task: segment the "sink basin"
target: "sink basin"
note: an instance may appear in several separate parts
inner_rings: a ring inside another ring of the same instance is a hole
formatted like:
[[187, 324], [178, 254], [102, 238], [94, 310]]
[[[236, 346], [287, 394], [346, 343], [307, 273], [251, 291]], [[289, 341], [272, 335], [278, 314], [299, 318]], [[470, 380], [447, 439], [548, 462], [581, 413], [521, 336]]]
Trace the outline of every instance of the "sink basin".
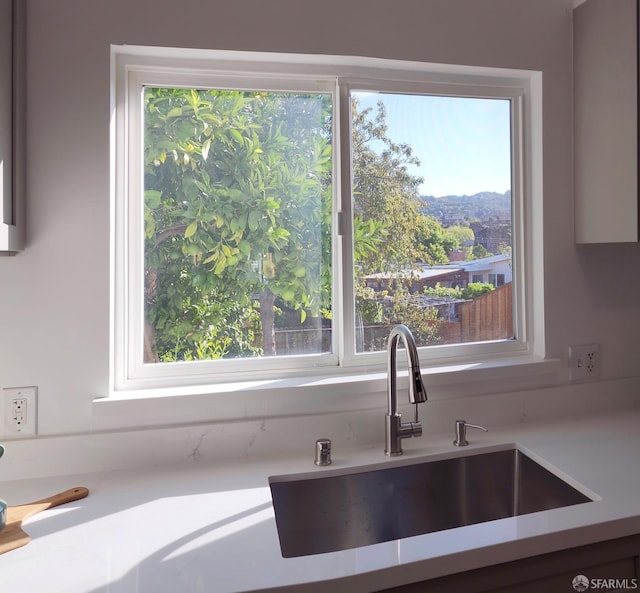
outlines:
[[593, 500], [514, 446], [503, 450], [484, 452], [474, 452], [461, 456], [435, 460], [403, 460], [375, 466], [317, 471], [306, 474], [275, 476], [269, 478], [282, 555], [286, 558], [343, 550], [448, 529], [592, 501]]

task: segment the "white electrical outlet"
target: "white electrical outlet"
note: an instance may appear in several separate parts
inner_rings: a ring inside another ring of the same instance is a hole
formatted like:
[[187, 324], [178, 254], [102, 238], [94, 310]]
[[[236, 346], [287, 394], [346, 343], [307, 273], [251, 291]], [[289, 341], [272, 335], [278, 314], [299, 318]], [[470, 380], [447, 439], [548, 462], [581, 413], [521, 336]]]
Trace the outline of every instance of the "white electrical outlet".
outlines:
[[599, 344], [594, 343], [592, 344], [577, 346], [570, 346], [569, 351], [569, 356], [570, 378], [572, 381], [577, 380], [586, 380], [598, 378], [600, 371], [600, 359]]
[[15, 388], [4, 388], [2, 391], [2, 406], [3, 428], [2, 433], [8, 436], [22, 436], [33, 435], [37, 433], [37, 387], [17, 387]]

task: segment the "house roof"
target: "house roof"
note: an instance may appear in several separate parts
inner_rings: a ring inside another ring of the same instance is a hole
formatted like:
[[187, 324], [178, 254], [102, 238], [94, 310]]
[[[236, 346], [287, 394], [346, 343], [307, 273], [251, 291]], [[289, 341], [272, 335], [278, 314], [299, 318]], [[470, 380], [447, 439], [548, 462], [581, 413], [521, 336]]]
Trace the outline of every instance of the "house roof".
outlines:
[[425, 268], [418, 271], [411, 271], [404, 273], [393, 273], [389, 272], [370, 274], [363, 277], [366, 279], [383, 279], [396, 278], [400, 276], [406, 275], [407, 278], [412, 279], [424, 279], [435, 278], [447, 275], [453, 272], [463, 271], [463, 268], [459, 267], [453, 267], [451, 268], [442, 269], [430, 268]]
[[511, 260], [511, 255], [507, 254], [500, 254], [469, 261], [462, 261], [451, 264], [441, 264], [433, 266], [424, 265], [420, 270], [407, 270], [401, 273], [391, 272], [384, 272], [366, 275], [364, 279], [376, 279], [380, 280], [400, 277], [404, 276], [409, 279], [427, 279], [436, 278], [457, 272], [463, 272], [467, 273], [490, 269], [491, 265], [497, 263]]

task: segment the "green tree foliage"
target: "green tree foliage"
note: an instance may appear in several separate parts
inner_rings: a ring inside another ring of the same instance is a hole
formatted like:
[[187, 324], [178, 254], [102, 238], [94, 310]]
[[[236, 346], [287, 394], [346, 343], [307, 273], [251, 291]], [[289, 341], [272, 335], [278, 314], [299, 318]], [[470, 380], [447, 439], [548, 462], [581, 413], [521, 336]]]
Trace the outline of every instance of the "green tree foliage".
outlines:
[[468, 226], [457, 225], [453, 225], [446, 228], [446, 231], [455, 239], [456, 243], [455, 249], [462, 249], [467, 246], [473, 246], [475, 239], [474, 231]]
[[415, 339], [419, 345], [432, 345], [440, 342], [439, 331], [442, 321], [439, 317], [437, 309], [432, 307], [425, 308], [418, 306], [413, 302], [408, 293], [402, 286], [398, 286], [395, 292], [393, 300], [393, 305], [388, 315], [391, 324], [402, 323], [410, 327]]
[[429, 216], [422, 216], [416, 223], [422, 226], [422, 230], [418, 232], [417, 237], [426, 253], [426, 260], [430, 265], [448, 263], [449, 259], [449, 253], [458, 248], [459, 242], [455, 235], [448, 229], [443, 228], [441, 224], [434, 218]]
[[462, 298], [469, 300], [472, 300], [476, 298], [494, 290], [495, 288], [493, 284], [487, 283], [469, 283], [466, 287], [461, 290]]
[[360, 109], [358, 100], [354, 98], [352, 102], [353, 207], [355, 216], [365, 223], [376, 222], [379, 241], [376, 249], [363, 253], [357, 253], [356, 263], [360, 272], [364, 274], [401, 270], [418, 262], [428, 261], [428, 253], [421, 239], [429, 232], [423, 222], [424, 217], [419, 211], [420, 204], [418, 192], [422, 179], [409, 173], [409, 165], [420, 164], [409, 145], [396, 143], [387, 135], [386, 112], [383, 102], [378, 102], [375, 114], [372, 108]]
[[473, 246], [470, 259], [482, 259], [488, 257], [492, 255], [482, 244], [477, 244]]
[[[145, 92], [145, 178], [146, 360], [195, 358], [268, 353], [272, 349], [273, 305], [276, 297], [305, 316], [307, 312], [317, 315], [328, 303], [330, 263], [316, 255], [330, 256], [329, 222], [331, 214], [331, 116], [329, 96], [184, 89], [147, 88]], [[262, 344], [254, 340], [261, 325], [266, 336]], [[259, 315], [253, 301], [258, 294], [261, 305]]]
[[437, 283], [435, 287], [425, 287], [422, 293], [426, 296], [442, 297], [454, 299], [472, 300], [494, 290], [495, 288], [492, 284], [486, 283], [469, 283], [465, 288], [457, 287], [444, 287]]
[[[418, 265], [422, 263], [432, 264], [448, 262], [448, 255], [458, 244], [456, 238], [447, 232], [435, 218], [424, 215], [420, 210], [419, 187], [423, 180], [409, 171], [410, 166], [420, 164], [410, 145], [394, 142], [388, 135], [385, 105], [380, 101], [375, 108], [361, 109], [356, 98], [352, 104], [353, 205], [356, 216], [366, 224], [376, 223], [377, 229], [369, 229], [368, 236], [378, 238], [374, 248], [363, 252], [355, 250], [356, 271], [361, 275], [356, 280], [356, 310], [362, 323], [390, 325], [401, 323], [409, 325], [419, 345], [436, 344], [439, 340], [438, 331], [441, 324], [436, 308], [420, 308], [408, 295], [407, 284]], [[375, 293], [364, 285], [363, 275], [385, 273], [396, 277], [389, 290], [382, 293]], [[364, 347], [369, 350], [384, 349], [385, 344], [377, 339]]]
[[[330, 95], [146, 87], [144, 95], [145, 342], [145, 362], [207, 359], [275, 354], [275, 311], [297, 311], [301, 324], [308, 317], [331, 317], [332, 149], [332, 108]], [[434, 220], [419, 212], [418, 188], [422, 179], [409, 173], [408, 166], [417, 162], [410, 146], [393, 142], [387, 135], [385, 107], [380, 103], [376, 111], [359, 109], [353, 102], [354, 258], [358, 274], [409, 269], [418, 262], [442, 263], [457, 241]], [[356, 282], [357, 300], [376, 323], [410, 322], [427, 341], [435, 341], [433, 311], [410, 310], [400, 290], [392, 307], [381, 307], [361, 282]]]

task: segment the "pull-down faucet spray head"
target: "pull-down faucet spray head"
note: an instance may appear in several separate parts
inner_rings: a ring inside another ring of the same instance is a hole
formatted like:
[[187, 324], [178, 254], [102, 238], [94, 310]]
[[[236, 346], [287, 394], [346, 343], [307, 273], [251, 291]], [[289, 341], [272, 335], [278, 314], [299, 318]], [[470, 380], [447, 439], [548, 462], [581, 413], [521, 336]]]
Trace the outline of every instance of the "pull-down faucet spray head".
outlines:
[[416, 404], [427, 402], [427, 393], [426, 388], [422, 379], [420, 369], [411, 368], [410, 371], [413, 377], [410, 377], [409, 390], [409, 398], [411, 403]]
[[420, 369], [417, 360], [417, 350], [415, 356], [415, 366], [411, 356], [409, 353], [409, 349], [407, 347], [407, 355], [409, 359], [409, 400], [414, 406], [414, 422], [419, 423], [419, 417], [418, 404], [423, 403], [427, 401], [427, 392], [422, 378]]
[[411, 370], [410, 373], [414, 376], [410, 377], [409, 386], [409, 399], [412, 404], [414, 404], [414, 422], [418, 424], [419, 420], [418, 404], [423, 403], [427, 401], [427, 392], [421, 376], [420, 369], [416, 370]]

